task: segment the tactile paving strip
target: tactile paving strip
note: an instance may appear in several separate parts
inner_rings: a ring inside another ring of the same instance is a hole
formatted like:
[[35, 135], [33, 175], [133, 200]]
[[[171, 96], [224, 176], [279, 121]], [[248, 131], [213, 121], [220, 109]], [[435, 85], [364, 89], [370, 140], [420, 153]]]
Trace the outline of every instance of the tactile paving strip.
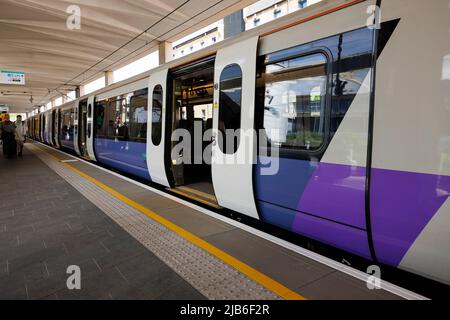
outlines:
[[149, 250], [157, 256], [166, 264], [207, 298], [214, 300], [275, 300], [281, 298], [261, 285], [217, 258], [150, 218], [120, 200], [57, 161], [38, 147], [33, 145], [26, 146], [33, 151], [41, 160], [82, 194]]

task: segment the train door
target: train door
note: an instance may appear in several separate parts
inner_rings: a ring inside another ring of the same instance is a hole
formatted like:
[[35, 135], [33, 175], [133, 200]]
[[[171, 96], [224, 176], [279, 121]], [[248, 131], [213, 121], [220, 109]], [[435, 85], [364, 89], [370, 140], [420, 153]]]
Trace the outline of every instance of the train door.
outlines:
[[53, 118], [52, 117], [52, 112], [50, 111], [48, 111], [46, 115], [47, 119], [46, 121], [47, 123], [46, 127], [47, 143], [51, 146], [53, 146], [52, 129]]
[[87, 155], [85, 155], [91, 159], [89, 160], [96, 161], [94, 150], [94, 126], [93, 122], [94, 116], [94, 106], [95, 98], [96, 97], [92, 96], [88, 98], [87, 115], [86, 141]]
[[258, 36], [227, 47], [218, 51], [215, 63], [215, 81], [213, 129], [214, 133], [212, 151], [212, 178], [216, 195], [219, 205], [245, 214], [259, 220], [254, 196], [253, 181], [253, 165], [256, 155], [254, 151], [256, 142], [254, 134], [255, 94], [256, 80], [256, 65]]
[[52, 111], [48, 111], [47, 114], [47, 121], [46, 130], [47, 138], [47, 142], [50, 146], [54, 146], [52, 130], [53, 122], [53, 115]]
[[154, 74], [150, 77], [149, 84], [148, 104], [150, 112], [148, 112], [148, 122], [149, 130], [147, 130], [147, 144], [146, 159], [149, 172], [152, 181], [167, 187], [170, 187], [166, 172], [165, 151], [166, 141], [165, 137], [166, 127], [166, 115], [167, 91], [166, 93], [167, 83], [168, 69], [164, 69]]
[[81, 101], [80, 100], [78, 107], [78, 147], [79, 155], [84, 158], [89, 158], [87, 147], [88, 120], [88, 100], [86, 99]]
[[59, 110], [53, 110], [52, 113], [52, 135], [53, 145], [58, 148], [60, 147], [59, 140], [59, 135], [58, 131], [59, 125]]
[[42, 114], [38, 114], [37, 117], [36, 135], [36, 139], [41, 142], [42, 142], [42, 133], [41, 135], [42, 129], [41, 130], [42, 122]]
[[45, 115], [43, 112], [40, 116], [40, 139], [42, 143], [45, 143], [45, 123], [46, 125], [45, 119]]
[[34, 128], [34, 139], [38, 141], [40, 140], [39, 128], [40, 124], [40, 116], [39, 114], [35, 116], [34, 121], [35, 121]]
[[73, 141], [74, 147], [76, 154], [80, 156], [81, 154], [79, 144], [79, 107], [80, 101], [75, 101], [74, 108], [73, 107], [74, 125], [74, 130]]
[[50, 112], [46, 112], [44, 115], [45, 121], [44, 132], [44, 136], [45, 142], [49, 145], [51, 145], [50, 125], [51, 121], [50, 114]]
[[27, 138], [31, 138], [32, 122], [32, 118], [28, 118], [26, 121], [27, 127], [27, 131], [26, 136]]
[[211, 167], [211, 153], [210, 144], [202, 140], [212, 128], [213, 118], [214, 72], [215, 57], [209, 57], [181, 68], [170, 71], [169, 80], [171, 103], [172, 125], [170, 130], [172, 135], [171, 172], [174, 183], [174, 192], [212, 206], [218, 207], [212, 182]]

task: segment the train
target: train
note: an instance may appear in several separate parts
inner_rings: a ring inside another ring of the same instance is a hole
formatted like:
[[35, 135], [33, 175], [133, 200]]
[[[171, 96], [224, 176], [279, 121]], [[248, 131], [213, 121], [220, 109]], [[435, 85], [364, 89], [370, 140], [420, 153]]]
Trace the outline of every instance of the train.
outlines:
[[[420, 0], [324, 0], [319, 3], [248, 31], [124, 81], [112, 85], [27, 119], [30, 137], [53, 147], [70, 151], [85, 159], [113, 168], [214, 207], [225, 208], [378, 263], [410, 272], [448, 285], [450, 281], [450, 10], [448, 0], [424, 1]], [[235, 131], [234, 147], [228, 148], [217, 141], [220, 133], [227, 137], [229, 130]], [[173, 136], [177, 130], [189, 134], [182, 139], [185, 148], [176, 151]], [[261, 135], [243, 134], [252, 131], [265, 133], [266, 147], [259, 147]], [[194, 143], [194, 136], [204, 137], [209, 130], [212, 134], [202, 143]], [[247, 156], [252, 160], [239, 163], [234, 160]], [[206, 153], [212, 157], [210, 163], [202, 158]], [[187, 163], [179, 158], [196, 160]]]

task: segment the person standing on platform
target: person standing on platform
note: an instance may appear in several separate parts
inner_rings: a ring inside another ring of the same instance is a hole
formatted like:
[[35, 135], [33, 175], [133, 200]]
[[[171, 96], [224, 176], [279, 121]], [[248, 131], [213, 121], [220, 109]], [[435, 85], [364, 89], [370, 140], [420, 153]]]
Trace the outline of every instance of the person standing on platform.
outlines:
[[8, 113], [6, 116], [5, 114], [4, 120], [1, 124], [0, 130], [3, 143], [3, 154], [8, 158], [12, 158], [17, 155], [16, 154], [16, 147], [15, 132], [16, 128], [14, 123], [10, 121]]
[[18, 156], [22, 158], [22, 154], [25, 141], [25, 127], [23, 124], [22, 120], [22, 116], [18, 115], [15, 124], [16, 128], [15, 133], [15, 138], [17, 146]]

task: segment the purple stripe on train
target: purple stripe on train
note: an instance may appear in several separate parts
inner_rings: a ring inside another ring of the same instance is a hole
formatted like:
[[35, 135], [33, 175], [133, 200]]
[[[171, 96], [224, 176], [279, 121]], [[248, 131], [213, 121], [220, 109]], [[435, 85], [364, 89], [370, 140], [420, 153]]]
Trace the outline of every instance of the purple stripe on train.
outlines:
[[[371, 212], [372, 230], [376, 255], [381, 262], [397, 267], [405, 255], [419, 235], [448, 198], [450, 193], [450, 177], [444, 176], [387, 170], [373, 169], [372, 174], [371, 205]], [[365, 229], [365, 203], [364, 199], [365, 185], [365, 168], [321, 163], [312, 176], [299, 202], [298, 211], [312, 213], [318, 216]], [[304, 219], [300, 213], [294, 221], [293, 230], [301, 230], [304, 234]], [[342, 235], [336, 234], [336, 243], [343, 242]]]
[[444, 176], [387, 170], [373, 169], [372, 174], [371, 205], [371, 215], [375, 250], [380, 261], [388, 265], [398, 266], [407, 252], [430, 221], [448, 198], [450, 194], [450, 176]]
[[361, 167], [331, 164], [323, 163], [319, 163], [303, 193], [296, 209], [301, 212], [311, 213], [324, 218], [330, 220], [362, 229], [366, 229], [365, 212], [365, 197], [366, 169]]
[[274, 176], [262, 176], [257, 167], [256, 187], [256, 193], [263, 220], [311, 238], [365, 257], [370, 259], [370, 253], [365, 225], [365, 168], [328, 164], [310, 161], [280, 158], [280, 165], [278, 174]]
[[[289, 159], [280, 159], [280, 170], [276, 176], [261, 176], [258, 165], [256, 173], [256, 194], [263, 220], [281, 227], [365, 257], [370, 258], [366, 228], [365, 196], [366, 168], [362, 167], [331, 164]], [[394, 266], [398, 265], [419, 235], [448, 198], [450, 193], [450, 177], [388, 170], [372, 169], [371, 214], [372, 230], [376, 254], [381, 262]]]

